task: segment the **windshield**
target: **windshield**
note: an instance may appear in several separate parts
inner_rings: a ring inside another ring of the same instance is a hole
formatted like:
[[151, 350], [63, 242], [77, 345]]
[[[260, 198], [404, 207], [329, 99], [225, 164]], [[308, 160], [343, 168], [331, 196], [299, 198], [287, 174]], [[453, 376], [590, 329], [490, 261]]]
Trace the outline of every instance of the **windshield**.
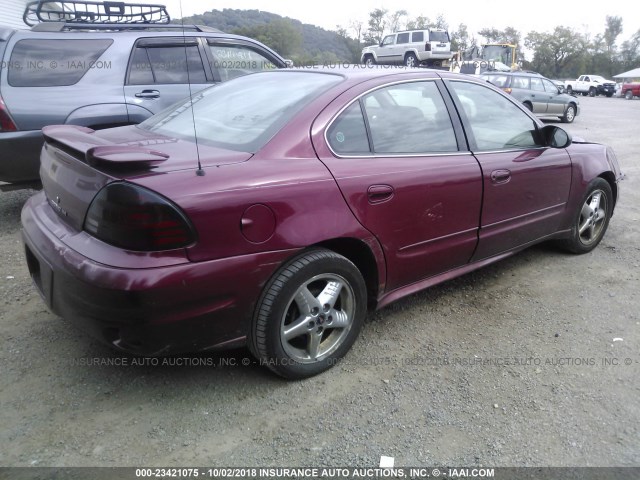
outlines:
[[450, 41], [448, 33], [445, 31], [430, 31], [429, 38], [430, 41], [434, 41], [446, 43]]
[[482, 59], [490, 61], [500, 62], [506, 65], [510, 65], [513, 63], [511, 57], [511, 48], [507, 46], [495, 45], [488, 45], [483, 47]]
[[243, 76], [209, 88], [195, 95], [192, 101], [188, 99], [161, 112], [140, 124], [141, 128], [168, 136], [193, 141], [196, 133], [198, 142], [216, 147], [239, 151], [254, 153], [259, 150], [298, 112], [312, 100], [332, 86], [342, 81], [343, 77], [337, 75], [302, 72], [266, 72]]

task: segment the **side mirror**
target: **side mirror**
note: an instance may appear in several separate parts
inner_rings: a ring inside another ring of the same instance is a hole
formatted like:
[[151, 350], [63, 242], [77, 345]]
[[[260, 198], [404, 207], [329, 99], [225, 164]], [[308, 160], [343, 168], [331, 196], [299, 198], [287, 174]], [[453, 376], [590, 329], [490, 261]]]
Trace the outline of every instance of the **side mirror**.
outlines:
[[570, 134], [561, 128], [553, 125], [545, 125], [541, 130], [544, 145], [553, 148], [560, 148], [558, 149], [566, 148], [571, 145], [572, 141]]
[[284, 59], [285, 64], [287, 68], [292, 68], [294, 67], [294, 63], [293, 60], [289, 59]]

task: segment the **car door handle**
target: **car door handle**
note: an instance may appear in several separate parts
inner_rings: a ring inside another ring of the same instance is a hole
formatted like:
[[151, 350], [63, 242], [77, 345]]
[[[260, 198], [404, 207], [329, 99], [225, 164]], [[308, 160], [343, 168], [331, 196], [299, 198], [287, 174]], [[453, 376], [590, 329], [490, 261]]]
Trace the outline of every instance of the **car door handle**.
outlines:
[[394, 193], [394, 189], [389, 185], [373, 185], [368, 188], [367, 196], [368, 194], [369, 203], [374, 204], [381, 203], [386, 201], [392, 198]]
[[505, 183], [509, 181], [511, 176], [511, 172], [508, 170], [496, 170], [491, 173], [491, 179], [493, 183], [498, 184]]
[[135, 97], [139, 98], [148, 99], [152, 99], [159, 98], [161, 93], [157, 90], [144, 90], [135, 94]]

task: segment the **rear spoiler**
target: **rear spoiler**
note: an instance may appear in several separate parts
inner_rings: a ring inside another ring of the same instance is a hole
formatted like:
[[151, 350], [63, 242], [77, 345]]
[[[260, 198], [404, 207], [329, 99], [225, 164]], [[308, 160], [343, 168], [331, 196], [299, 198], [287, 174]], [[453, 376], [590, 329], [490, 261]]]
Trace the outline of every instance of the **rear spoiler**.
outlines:
[[52, 144], [60, 146], [65, 150], [72, 150], [77, 153], [77, 157], [89, 165], [94, 167], [117, 168], [129, 168], [152, 167], [167, 160], [170, 156], [163, 152], [136, 146], [114, 144], [94, 135], [95, 131], [90, 128], [71, 125], [54, 125], [45, 127], [42, 131], [46, 142]]

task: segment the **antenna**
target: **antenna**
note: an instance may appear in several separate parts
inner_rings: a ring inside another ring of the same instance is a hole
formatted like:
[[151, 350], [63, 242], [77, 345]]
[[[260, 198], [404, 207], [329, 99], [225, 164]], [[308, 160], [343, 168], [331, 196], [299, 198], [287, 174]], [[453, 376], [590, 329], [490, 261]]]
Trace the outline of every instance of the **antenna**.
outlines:
[[185, 64], [187, 72], [187, 76], [189, 92], [189, 96], [194, 132], [194, 137], [196, 149], [198, 167], [196, 171], [196, 176], [205, 176], [205, 172], [202, 168], [201, 163], [196, 125], [192, 90], [190, 76], [186, 40], [186, 39], [183, 10], [182, 9], [182, 0], [179, 0], [179, 4], [183, 37], [184, 42]]

